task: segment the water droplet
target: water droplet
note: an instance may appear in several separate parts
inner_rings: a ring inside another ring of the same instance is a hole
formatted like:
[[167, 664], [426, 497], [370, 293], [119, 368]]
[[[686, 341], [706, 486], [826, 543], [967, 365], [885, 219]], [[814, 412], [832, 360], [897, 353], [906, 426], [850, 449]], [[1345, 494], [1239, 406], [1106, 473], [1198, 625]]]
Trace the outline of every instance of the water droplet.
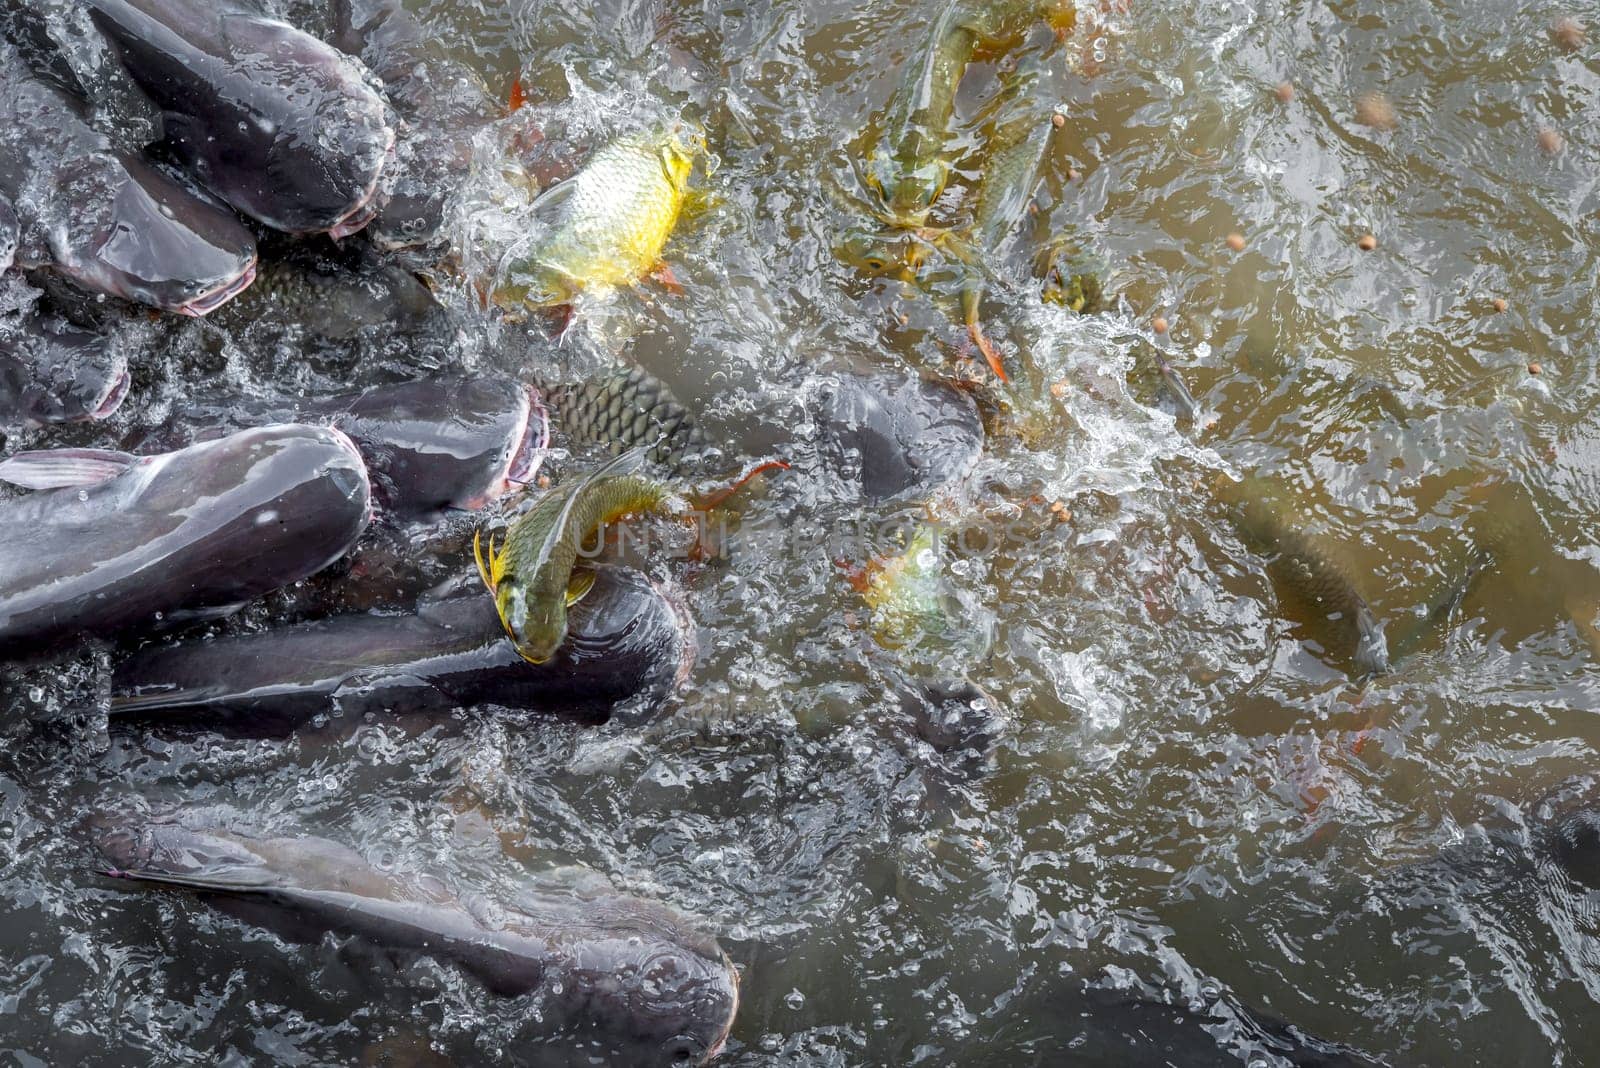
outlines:
[[786, 995], [784, 999], [785, 1004], [792, 1010], [798, 1010], [802, 1008], [805, 1002], [805, 997], [797, 988]]

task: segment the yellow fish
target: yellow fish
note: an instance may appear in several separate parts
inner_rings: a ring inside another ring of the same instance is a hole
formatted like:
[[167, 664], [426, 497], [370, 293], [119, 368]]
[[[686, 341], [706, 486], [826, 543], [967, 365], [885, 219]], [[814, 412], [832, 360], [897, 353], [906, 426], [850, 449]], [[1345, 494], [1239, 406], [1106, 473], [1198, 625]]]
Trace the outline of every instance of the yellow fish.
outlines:
[[545, 191], [532, 206], [539, 230], [506, 255], [494, 291], [495, 302], [509, 309], [538, 309], [570, 304], [581, 294], [633, 284], [656, 267], [689, 195], [689, 180], [695, 161], [707, 151], [703, 131], [686, 123], [670, 122], [617, 139], [598, 150], [577, 174]]

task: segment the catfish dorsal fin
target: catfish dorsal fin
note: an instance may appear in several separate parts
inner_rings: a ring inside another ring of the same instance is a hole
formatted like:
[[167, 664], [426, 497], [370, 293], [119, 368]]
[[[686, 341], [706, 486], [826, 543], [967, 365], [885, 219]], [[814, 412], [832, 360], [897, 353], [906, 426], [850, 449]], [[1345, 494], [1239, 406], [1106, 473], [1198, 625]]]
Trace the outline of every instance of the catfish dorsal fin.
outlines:
[[74, 448], [20, 452], [0, 462], [0, 480], [29, 490], [43, 490], [68, 487], [82, 487], [100, 484], [119, 476], [136, 462], [137, 458], [127, 453], [109, 450]]

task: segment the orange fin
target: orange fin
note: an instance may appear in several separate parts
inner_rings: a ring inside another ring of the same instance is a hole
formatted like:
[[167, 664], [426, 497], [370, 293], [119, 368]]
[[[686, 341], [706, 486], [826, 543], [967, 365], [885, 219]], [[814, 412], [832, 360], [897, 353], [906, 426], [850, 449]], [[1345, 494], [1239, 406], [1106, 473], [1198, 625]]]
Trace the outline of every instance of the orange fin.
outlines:
[[697, 508], [702, 511], [709, 511], [721, 505], [752, 479], [765, 472], [776, 470], [788, 470], [791, 466], [788, 462], [781, 460], [772, 460], [758, 464], [726, 487], [696, 498], [694, 502]]
[[1001, 382], [1010, 382], [1009, 377], [1005, 371], [998, 352], [984, 333], [979, 322], [975, 321], [969, 323], [969, 333], [973, 341], [985, 358], [991, 370]]
[[513, 113], [521, 109], [526, 103], [526, 96], [523, 84], [519, 73], [513, 79], [508, 95], [508, 111]]
[[664, 261], [657, 263], [648, 276], [669, 292], [675, 295], [681, 295], [685, 293], [685, 288], [676, 277], [670, 265]]

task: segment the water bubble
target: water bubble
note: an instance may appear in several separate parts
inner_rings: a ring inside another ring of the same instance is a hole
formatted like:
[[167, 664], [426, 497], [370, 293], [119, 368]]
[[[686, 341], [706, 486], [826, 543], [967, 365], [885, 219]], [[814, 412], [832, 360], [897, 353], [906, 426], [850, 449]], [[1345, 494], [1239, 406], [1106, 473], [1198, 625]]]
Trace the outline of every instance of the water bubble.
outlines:
[[784, 1002], [786, 1006], [792, 1010], [800, 1010], [804, 1005], [805, 1001], [805, 997], [803, 993], [797, 989], [794, 989], [784, 997]]

